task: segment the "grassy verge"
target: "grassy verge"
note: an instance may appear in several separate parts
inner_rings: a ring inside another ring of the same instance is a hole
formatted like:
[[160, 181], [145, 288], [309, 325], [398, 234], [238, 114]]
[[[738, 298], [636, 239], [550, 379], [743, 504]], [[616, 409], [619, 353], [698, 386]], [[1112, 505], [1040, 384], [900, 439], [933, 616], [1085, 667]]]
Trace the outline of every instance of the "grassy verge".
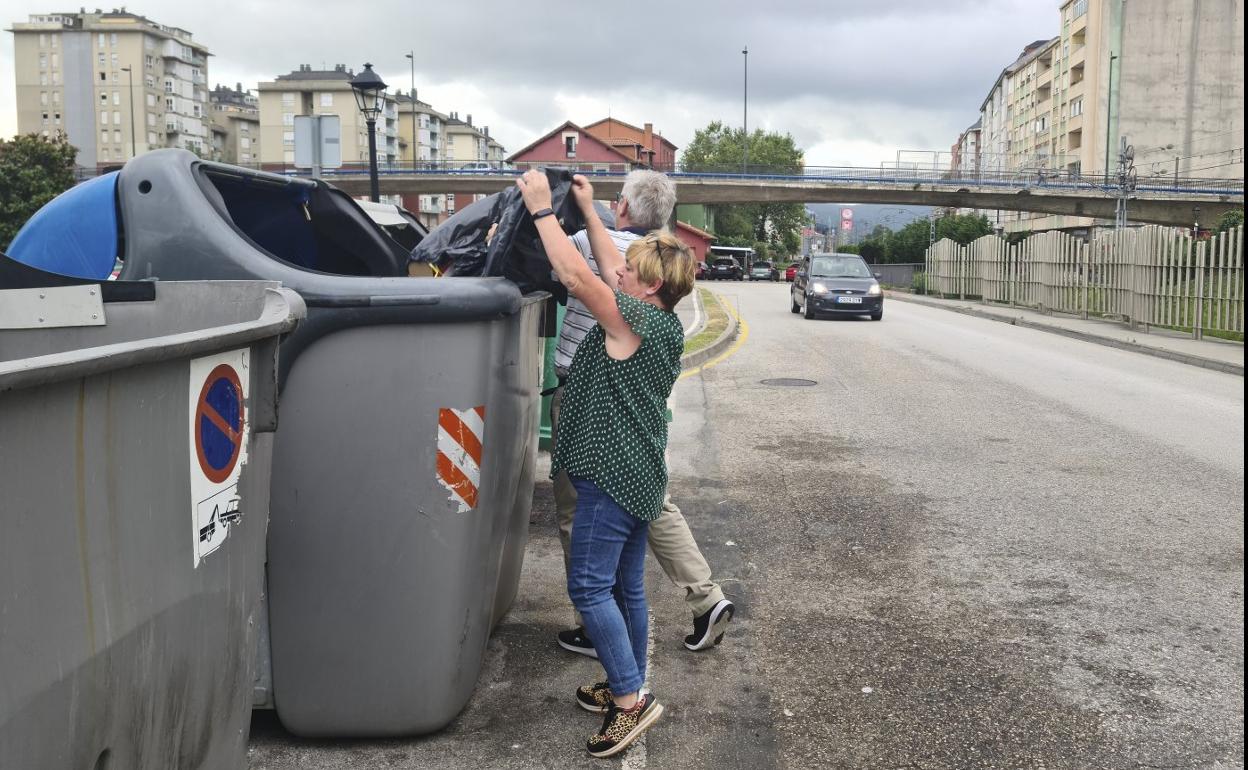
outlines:
[[698, 289], [704, 312], [708, 318], [702, 331], [685, 340], [684, 353], [689, 354], [705, 348], [714, 342], [724, 331], [728, 327], [729, 317], [711, 292], [706, 289]]

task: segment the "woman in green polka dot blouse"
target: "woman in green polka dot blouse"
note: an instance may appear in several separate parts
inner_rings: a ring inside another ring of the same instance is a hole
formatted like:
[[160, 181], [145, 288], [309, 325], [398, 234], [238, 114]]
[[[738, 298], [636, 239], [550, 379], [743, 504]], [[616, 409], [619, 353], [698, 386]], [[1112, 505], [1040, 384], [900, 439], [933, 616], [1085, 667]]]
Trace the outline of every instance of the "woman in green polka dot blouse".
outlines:
[[598, 322], [577, 350], [566, 387], [552, 472], [567, 471], [577, 492], [568, 575], [569, 596], [580, 613], [607, 675], [607, 682], [580, 687], [575, 697], [585, 709], [607, 713], [602, 729], [588, 740], [588, 750], [596, 756], [609, 756], [622, 750], [654, 722], [664, 710], [651, 693], [639, 698], [646, 671], [647, 606], [643, 578], [648, 523], [659, 516], [667, 481], [664, 454], [667, 438], [665, 404], [680, 370], [684, 332], [672, 309], [694, 287], [695, 261], [688, 248], [665, 229], [634, 240], [623, 258], [593, 207], [593, 188], [584, 176], [573, 177], [573, 194], [584, 216], [592, 250], [602, 277], [596, 276], [551, 215], [551, 194], [545, 174], [533, 169], [516, 180], [553, 268], [566, 289], [584, 303]]

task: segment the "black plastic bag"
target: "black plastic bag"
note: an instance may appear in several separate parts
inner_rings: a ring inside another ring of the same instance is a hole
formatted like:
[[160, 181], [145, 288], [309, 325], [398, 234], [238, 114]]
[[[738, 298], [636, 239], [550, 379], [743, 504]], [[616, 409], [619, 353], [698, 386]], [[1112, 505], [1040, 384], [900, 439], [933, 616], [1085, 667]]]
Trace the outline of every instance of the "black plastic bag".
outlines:
[[[523, 292], [545, 290], [565, 302], [567, 292], [554, 277], [535, 225], [525, 206], [518, 188], [512, 187], [465, 207], [428, 234], [412, 253], [412, 260], [437, 264], [449, 276], [502, 276], [514, 281]], [[572, 234], [584, 228], [584, 220], [571, 192], [572, 172], [565, 169], [545, 168], [552, 193], [552, 207], [564, 233]], [[485, 240], [489, 229], [496, 222], [498, 226], [494, 238], [487, 247]]]

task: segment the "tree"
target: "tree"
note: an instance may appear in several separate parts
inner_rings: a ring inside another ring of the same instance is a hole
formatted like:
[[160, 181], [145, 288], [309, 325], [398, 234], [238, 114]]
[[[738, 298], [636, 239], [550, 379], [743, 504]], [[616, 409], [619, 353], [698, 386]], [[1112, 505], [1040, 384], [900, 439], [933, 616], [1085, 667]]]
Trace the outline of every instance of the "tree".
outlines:
[[1229, 211], [1222, 215], [1217, 222], [1216, 231], [1218, 233], [1243, 225], [1245, 216], [1244, 209], [1238, 209]]
[[33, 133], [8, 140], [0, 139], [0, 250], [7, 249], [19, 230], [32, 215], [48, 202], [75, 183], [74, 170], [77, 151], [68, 141], [62, 132], [49, 139]]
[[[789, 255], [796, 253], [800, 247], [801, 229], [807, 222], [804, 205], [799, 203], [759, 203], [715, 206], [716, 235], [722, 245], [752, 246], [759, 241], [769, 244], [771, 253]], [[682, 171], [736, 172], [740, 170], [744, 152], [745, 133], [740, 129], [730, 128], [720, 121], [715, 121], [697, 132], [682, 154]], [[766, 169], [767, 173], [800, 175], [804, 164], [803, 153], [796, 145], [791, 135], [756, 130], [749, 137], [750, 169]]]

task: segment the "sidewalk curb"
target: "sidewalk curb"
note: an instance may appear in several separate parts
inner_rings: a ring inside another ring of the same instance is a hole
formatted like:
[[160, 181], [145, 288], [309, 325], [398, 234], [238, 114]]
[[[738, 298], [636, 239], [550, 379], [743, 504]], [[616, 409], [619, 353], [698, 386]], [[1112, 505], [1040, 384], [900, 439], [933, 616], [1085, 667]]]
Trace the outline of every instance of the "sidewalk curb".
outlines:
[[712, 292], [712, 296], [728, 317], [728, 325], [718, 338], [705, 348], [681, 356], [681, 370], [685, 371], [696, 367], [715, 357], [731, 344], [736, 339], [739, 329], [739, 325], [735, 314], [728, 310], [721, 298], [716, 294]]
[[937, 300], [921, 299], [914, 295], [889, 291], [886, 295], [892, 299], [944, 310], [1030, 329], [1048, 332], [1091, 343], [1152, 356], [1190, 365], [1245, 377], [1244, 365], [1237, 364], [1185, 353], [1171, 351], [1100, 335], [1069, 329], [1055, 325], [1042, 323], [967, 306], [943, 304], [948, 300]]

